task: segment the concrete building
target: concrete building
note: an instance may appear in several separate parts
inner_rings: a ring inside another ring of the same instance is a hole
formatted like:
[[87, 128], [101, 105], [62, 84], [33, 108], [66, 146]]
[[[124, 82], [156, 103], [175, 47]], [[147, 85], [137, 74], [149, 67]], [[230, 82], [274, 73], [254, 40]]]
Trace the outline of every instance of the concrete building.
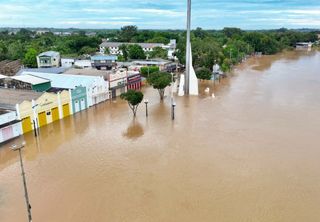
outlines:
[[150, 60], [136, 60], [132, 61], [130, 66], [129, 67], [130, 70], [140, 70], [141, 67], [152, 66], [158, 66], [160, 71], [164, 71], [173, 72], [177, 68], [177, 64], [171, 61], [162, 59], [152, 59]]
[[22, 133], [26, 133], [32, 130], [36, 124], [34, 116], [34, 113], [32, 109], [32, 105], [30, 105], [30, 110], [29, 110], [25, 112], [24, 111], [23, 109], [21, 113], [19, 106], [22, 104], [32, 104], [31, 100], [32, 101], [37, 99], [43, 94], [41, 93], [40, 93], [28, 90], [24, 90], [8, 89], [0, 88], [0, 95], [6, 95], [0, 97], [0, 108], [15, 111], [17, 114], [17, 120], [21, 120], [22, 128]]
[[173, 59], [175, 58], [174, 54], [176, 50], [176, 40], [170, 40], [170, 43], [166, 45], [161, 43], [130, 43], [116, 42], [112, 42], [104, 41], [104, 42], [100, 44], [100, 53], [104, 55], [107, 48], [108, 50], [111, 55], [121, 55], [123, 54], [121, 50], [120, 51], [120, 46], [124, 44], [126, 45], [130, 45], [135, 44], [140, 45], [142, 49], [143, 49], [145, 53], [151, 52], [155, 49], [153, 48], [159, 47], [167, 50], [168, 52], [168, 59]]
[[111, 97], [114, 98], [115, 98], [118, 96], [120, 96], [120, 94], [126, 92], [127, 88], [126, 89], [127, 79], [127, 73], [126, 69], [120, 69], [116, 71], [111, 71], [107, 73], [107, 76], [109, 84], [109, 89], [111, 93]]
[[140, 90], [142, 85], [142, 80], [140, 72], [136, 71], [127, 71], [127, 89]]
[[114, 65], [115, 67], [115, 63], [117, 60], [117, 56], [106, 56], [102, 55], [100, 56], [92, 56], [91, 59], [91, 63], [92, 67], [97, 69], [100, 70], [102, 69], [111, 70]]
[[87, 95], [87, 102], [89, 107], [109, 99], [109, 85], [107, 80], [106, 82], [102, 76], [92, 76], [78, 75], [60, 74], [40, 73], [24, 72], [23, 75], [33, 75], [38, 77], [47, 79], [51, 81], [51, 87], [58, 89], [62, 89], [75, 90], [79, 86], [86, 87]]
[[47, 51], [49, 52], [44, 52], [40, 54], [37, 56], [37, 60], [38, 68], [42, 68], [59, 67], [60, 65], [60, 54], [59, 52], [51, 51]]
[[91, 60], [75, 60], [75, 62], [74, 67], [77, 68], [85, 69], [92, 68], [92, 65]]
[[65, 68], [70, 68], [74, 66], [75, 62], [76, 59], [70, 58], [61, 58], [61, 66]]
[[18, 136], [22, 135], [21, 121], [18, 120], [16, 112], [12, 110], [2, 109], [0, 107], [0, 143], [2, 143], [14, 138], [18, 137]]

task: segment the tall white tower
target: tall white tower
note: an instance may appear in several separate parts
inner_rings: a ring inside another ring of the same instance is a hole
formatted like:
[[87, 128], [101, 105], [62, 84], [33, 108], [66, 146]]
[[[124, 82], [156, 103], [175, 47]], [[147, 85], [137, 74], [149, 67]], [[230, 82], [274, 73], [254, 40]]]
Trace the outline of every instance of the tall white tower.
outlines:
[[191, 24], [191, 0], [186, 0], [188, 1], [187, 8], [187, 29], [186, 50], [186, 70], [185, 75], [181, 75], [180, 81], [179, 96], [188, 95], [198, 95], [198, 82], [194, 69], [192, 65], [192, 57], [191, 42], [190, 38]]

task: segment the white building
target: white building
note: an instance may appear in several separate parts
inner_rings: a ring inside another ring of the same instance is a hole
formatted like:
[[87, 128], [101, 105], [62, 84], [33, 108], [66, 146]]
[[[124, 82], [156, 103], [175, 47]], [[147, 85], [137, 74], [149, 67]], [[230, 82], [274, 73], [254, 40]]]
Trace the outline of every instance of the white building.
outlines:
[[0, 143], [2, 143], [9, 140], [19, 136], [22, 135], [22, 130], [21, 123], [18, 119], [15, 111], [14, 111], [3, 109], [0, 108]]
[[78, 68], [87, 69], [85, 68], [90, 68], [92, 67], [91, 62], [91, 60], [76, 60], [74, 66], [74, 67]]
[[56, 67], [60, 67], [60, 54], [59, 52], [51, 51], [47, 51], [42, 53], [37, 56], [37, 60], [38, 68], [47, 68]]
[[104, 81], [104, 77], [100, 76], [73, 75], [65, 74], [38, 73], [36, 72], [23, 72], [22, 75], [32, 75], [50, 80], [52, 88], [65, 89], [74, 89], [79, 86], [86, 87], [87, 91], [87, 98], [89, 107], [109, 99], [109, 86], [108, 81]]
[[62, 58], [61, 61], [61, 66], [65, 68], [70, 68], [74, 67], [83, 69], [87, 68], [91, 68], [92, 67], [91, 62], [91, 60], [84, 60], [69, 58]]
[[61, 66], [65, 68], [69, 68], [73, 67], [75, 63], [75, 59], [71, 58], [61, 58]]
[[100, 44], [100, 53], [104, 55], [107, 48], [109, 50], [109, 54], [114, 55], [122, 55], [122, 51], [118, 48], [123, 44], [127, 45], [131, 45], [136, 44], [141, 46], [145, 53], [152, 52], [154, 48], [159, 47], [167, 50], [168, 52], [168, 59], [173, 59], [175, 58], [174, 53], [176, 49], [176, 40], [170, 40], [170, 43], [166, 45], [162, 43], [134, 43], [114, 42], [108, 42], [106, 41]]

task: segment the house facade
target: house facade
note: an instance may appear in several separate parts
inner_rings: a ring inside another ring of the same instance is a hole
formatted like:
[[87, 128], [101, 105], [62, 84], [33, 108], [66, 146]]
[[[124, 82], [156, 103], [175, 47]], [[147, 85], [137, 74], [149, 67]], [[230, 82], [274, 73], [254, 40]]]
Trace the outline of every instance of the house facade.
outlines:
[[142, 85], [142, 80], [140, 72], [134, 71], [127, 71], [127, 89], [130, 90], [130, 89], [135, 90], [140, 90]]
[[109, 88], [110, 92], [112, 98], [116, 98], [118, 96], [122, 93], [126, 92], [127, 75], [127, 71], [124, 69], [120, 69], [115, 72], [109, 72], [108, 75]]
[[71, 103], [69, 91], [65, 90], [56, 94], [54, 93], [45, 93], [37, 99], [33, 100], [26, 100], [21, 103], [16, 105], [16, 109], [17, 111], [18, 117], [22, 122], [22, 132], [25, 133], [29, 132], [37, 128], [44, 126], [48, 124], [59, 120], [68, 116], [72, 114]]
[[60, 67], [60, 54], [59, 52], [51, 51], [47, 51], [49, 52], [44, 52], [40, 54], [37, 56], [37, 60], [38, 68], [45, 68], [56, 67]]
[[79, 112], [88, 108], [87, 91], [86, 87], [80, 86], [76, 86], [75, 89], [71, 90], [70, 90], [72, 102], [72, 105], [73, 113], [75, 113]]
[[21, 135], [22, 135], [21, 121], [18, 120], [16, 112], [11, 110], [3, 109], [0, 108], [0, 143], [2, 143], [12, 139]]

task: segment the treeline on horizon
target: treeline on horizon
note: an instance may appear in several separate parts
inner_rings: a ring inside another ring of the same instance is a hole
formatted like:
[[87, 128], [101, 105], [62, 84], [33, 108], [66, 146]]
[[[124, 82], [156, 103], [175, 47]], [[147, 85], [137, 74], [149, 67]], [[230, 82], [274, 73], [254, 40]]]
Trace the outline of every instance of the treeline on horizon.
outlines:
[[[171, 39], [177, 39], [177, 50], [176, 55], [180, 62], [184, 65], [185, 57], [185, 51], [186, 35], [185, 31], [177, 30], [140, 30], [135, 26], [126, 26], [118, 30], [106, 30], [97, 31], [96, 36], [87, 36], [84, 30], [75, 31], [71, 36], [63, 36], [55, 35], [51, 32], [46, 33], [39, 35], [32, 31], [27, 29], [21, 29], [15, 34], [10, 34], [7, 30], [0, 32], [0, 60], [14, 60], [19, 59], [23, 61], [24, 65], [31, 67], [36, 66], [36, 55], [42, 52], [51, 50], [58, 51], [64, 56], [79, 57], [83, 55], [91, 55], [97, 52], [103, 39], [107, 39], [110, 41], [138, 43], [146, 42], [153, 43], [161, 43], [168, 44]], [[236, 64], [241, 61], [246, 55], [250, 55], [257, 52], [267, 55], [274, 54], [286, 49], [290, 49], [294, 48], [297, 42], [314, 42], [318, 40], [317, 31], [304, 32], [282, 28], [277, 30], [249, 31], [245, 31], [238, 28], [225, 28], [222, 30], [205, 30], [198, 28], [191, 31], [191, 37], [193, 60], [196, 69], [203, 68], [210, 70], [216, 62], [222, 67], [223, 71], [228, 71], [232, 65]], [[149, 58], [165, 58], [166, 54], [161, 50], [157, 50], [152, 54], [148, 55]], [[140, 53], [138, 57], [144, 58], [147, 56]], [[130, 57], [124, 58], [120, 59], [130, 59]]]

